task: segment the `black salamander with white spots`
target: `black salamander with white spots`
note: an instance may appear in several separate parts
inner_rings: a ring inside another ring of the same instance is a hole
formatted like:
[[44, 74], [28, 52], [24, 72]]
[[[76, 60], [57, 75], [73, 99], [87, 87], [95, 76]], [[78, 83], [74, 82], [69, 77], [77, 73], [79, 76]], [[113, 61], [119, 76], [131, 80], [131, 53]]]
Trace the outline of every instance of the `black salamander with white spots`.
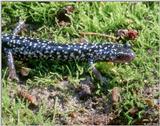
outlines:
[[[118, 62], [123, 63], [132, 61], [135, 57], [135, 55], [130, 46], [131, 45], [125, 44], [105, 43], [99, 44], [87, 43], [69, 44], [65, 44], [55, 43], [51, 41], [42, 40], [33, 38], [19, 36], [17, 35], [19, 31], [19, 27], [17, 27], [15, 31], [12, 35], [4, 34], [3, 33], [1, 37], [2, 43], [2, 48], [3, 54], [4, 52], [7, 57], [7, 61], [9, 70], [9, 78], [12, 80], [17, 80], [19, 83], [19, 79], [16, 74], [16, 71], [14, 63], [14, 58], [18, 59], [19, 60], [25, 60], [29, 59], [33, 60], [34, 59], [43, 60], [64, 61], [71, 61], [88, 62], [91, 67], [93, 63], [103, 61]], [[99, 71], [93, 65], [92, 70], [93, 74], [95, 75], [97, 79], [99, 79], [102, 84], [103, 82], [103, 78]]]
[[96, 62], [102, 61], [121, 62], [129, 62], [133, 60], [135, 56], [135, 55], [131, 48], [128, 44], [120, 44], [110, 43], [94, 44], [88, 43], [68, 44], [64, 44], [54, 43], [51, 41], [43, 41], [43, 40], [26, 37], [19, 36], [17, 35], [13, 35], [3, 34], [1, 38], [2, 38], [2, 49], [5, 53], [9, 50], [12, 54], [14, 58], [23, 59], [35, 59], [33, 58], [39, 59], [65, 61], [73, 61], [78, 60], [76, 61]]

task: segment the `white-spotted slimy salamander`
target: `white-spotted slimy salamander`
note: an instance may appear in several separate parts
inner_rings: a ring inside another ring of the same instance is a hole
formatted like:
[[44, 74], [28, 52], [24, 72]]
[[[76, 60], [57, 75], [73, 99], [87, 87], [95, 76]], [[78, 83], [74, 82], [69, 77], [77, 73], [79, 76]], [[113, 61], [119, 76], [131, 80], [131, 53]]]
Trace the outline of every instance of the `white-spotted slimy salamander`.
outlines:
[[43, 41], [43, 40], [26, 37], [24, 37], [16, 35], [9, 35], [6, 34], [2, 35], [2, 48], [4, 52], [8, 51], [8, 50], [12, 52], [13, 56], [19, 59], [29, 59], [29, 58], [33, 59], [35, 58], [49, 60], [70, 61], [75, 61], [73, 60], [80, 61], [89, 61], [97, 62], [101, 61], [120, 62], [129, 62], [133, 60], [135, 56], [135, 55], [131, 48], [128, 44], [116, 44], [110, 43], [94, 44], [88, 43], [68, 44], [62, 44], [54, 43], [50, 41]]
[[[131, 45], [125, 44], [116, 44], [111, 43], [95, 44], [89, 43], [69, 44], [62, 44], [54, 43], [51, 41], [43, 41], [43, 40], [26, 37], [15, 35], [2, 34], [2, 50], [7, 56], [9, 71], [9, 78], [14, 79], [19, 80], [16, 74], [15, 66], [14, 65], [14, 61], [13, 57], [19, 59], [23, 60], [24, 59], [35, 59], [63, 61], [74, 61], [87, 62], [91, 65], [96, 62], [102, 61], [119, 62], [121, 63], [128, 62], [132, 61], [135, 57], [135, 55], [130, 46]], [[93, 67], [93, 73], [98, 77], [96, 78], [101, 78], [100, 80], [103, 80], [102, 79], [101, 75], [96, 69], [97, 68]]]

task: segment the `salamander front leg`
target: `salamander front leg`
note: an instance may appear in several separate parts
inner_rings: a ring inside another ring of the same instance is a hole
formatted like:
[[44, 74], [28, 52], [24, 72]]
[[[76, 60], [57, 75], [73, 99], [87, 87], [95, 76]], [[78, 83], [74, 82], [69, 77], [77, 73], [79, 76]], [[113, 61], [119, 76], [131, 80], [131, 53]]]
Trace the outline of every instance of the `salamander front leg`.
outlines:
[[17, 80], [15, 81], [19, 82], [19, 78], [17, 77], [15, 68], [13, 56], [11, 51], [9, 49], [7, 52], [7, 60], [9, 71], [9, 79], [13, 80]]
[[89, 64], [92, 70], [92, 71], [96, 78], [97, 79], [99, 80], [102, 85], [104, 82], [103, 76], [101, 74], [96, 68], [94, 65], [93, 60], [89, 60]]

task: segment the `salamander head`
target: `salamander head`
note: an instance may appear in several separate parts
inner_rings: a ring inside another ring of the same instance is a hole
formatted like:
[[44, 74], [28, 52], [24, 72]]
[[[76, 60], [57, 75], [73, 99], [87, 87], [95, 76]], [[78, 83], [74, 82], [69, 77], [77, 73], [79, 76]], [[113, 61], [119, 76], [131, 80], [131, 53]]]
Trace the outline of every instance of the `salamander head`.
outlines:
[[132, 47], [128, 44], [121, 45], [117, 44], [118, 45], [114, 45], [109, 49], [111, 49], [110, 52], [109, 57], [109, 61], [114, 62], [123, 63], [132, 61], [135, 57], [135, 55], [131, 48]]

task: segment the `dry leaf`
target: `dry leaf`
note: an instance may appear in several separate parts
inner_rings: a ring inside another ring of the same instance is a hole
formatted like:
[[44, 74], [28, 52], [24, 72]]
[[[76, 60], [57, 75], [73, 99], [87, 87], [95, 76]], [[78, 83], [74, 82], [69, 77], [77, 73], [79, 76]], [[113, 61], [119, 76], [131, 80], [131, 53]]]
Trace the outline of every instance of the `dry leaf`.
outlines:
[[154, 101], [151, 99], [146, 98], [144, 101], [148, 104], [146, 105], [148, 105], [152, 107], [154, 106]]
[[113, 103], [117, 103], [119, 101], [120, 97], [120, 88], [118, 87], [114, 87], [112, 90], [112, 101]]
[[19, 97], [24, 99], [29, 102], [29, 103], [34, 105], [37, 106], [38, 105], [36, 97], [31, 95], [30, 94], [29, 92], [23, 89], [19, 89], [17, 94], [18, 94]]
[[28, 75], [31, 70], [30, 68], [22, 67], [20, 71], [21, 75], [24, 76], [28, 76]]
[[117, 34], [117, 37], [123, 38], [127, 38], [133, 40], [134, 40], [138, 37], [138, 33], [137, 30], [131, 29], [120, 29], [118, 30], [116, 36]]

